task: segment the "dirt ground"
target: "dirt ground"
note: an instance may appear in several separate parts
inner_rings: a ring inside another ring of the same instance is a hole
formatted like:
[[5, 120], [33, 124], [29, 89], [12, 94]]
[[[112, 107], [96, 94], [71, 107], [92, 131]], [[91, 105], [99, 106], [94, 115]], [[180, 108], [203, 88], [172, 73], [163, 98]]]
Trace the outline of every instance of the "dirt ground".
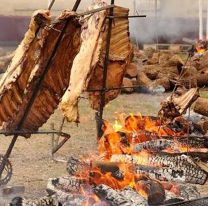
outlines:
[[[43, 135], [34, 135], [29, 139], [27, 139], [20, 137], [17, 142], [10, 158], [13, 166], [13, 175], [9, 185], [13, 186], [24, 185], [26, 190], [24, 195], [28, 197], [34, 197], [43, 195], [47, 182], [48, 178], [62, 176], [66, 174], [65, 167], [65, 163], [56, 162], [52, 160], [51, 151], [51, 136]], [[96, 129], [94, 117], [95, 112], [89, 107], [87, 100], [81, 100], [80, 105], [80, 117], [81, 123], [78, 127], [73, 123], [65, 123], [64, 127], [64, 131], [71, 134], [71, 138], [59, 152], [54, 156], [66, 160], [67, 160], [68, 156], [73, 155], [92, 154], [97, 151], [96, 136]], [[104, 118], [114, 122], [115, 113], [125, 113], [127, 114], [140, 112], [145, 115], [152, 115], [156, 114], [160, 105], [160, 101], [165, 97], [163, 95], [130, 94], [132, 95], [121, 95], [107, 106], [105, 110], [105, 114]], [[49, 120], [40, 130], [48, 130], [51, 128], [51, 124], [54, 123], [56, 129], [58, 129], [61, 123], [63, 117], [61, 112], [58, 109], [53, 116]], [[2, 135], [0, 137], [0, 154], [4, 154], [6, 149], [11, 141], [11, 137], [6, 137]]]

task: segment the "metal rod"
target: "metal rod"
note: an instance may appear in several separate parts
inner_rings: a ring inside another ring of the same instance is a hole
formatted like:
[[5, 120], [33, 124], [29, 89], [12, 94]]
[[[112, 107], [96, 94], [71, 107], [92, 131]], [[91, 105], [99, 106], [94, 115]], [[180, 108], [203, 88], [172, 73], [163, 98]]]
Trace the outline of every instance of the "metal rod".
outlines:
[[7, 160], [11, 154], [11, 153], [18, 138], [18, 135], [14, 135], [14, 136], [7, 150], [5, 155], [3, 157], [2, 162], [0, 166], [0, 178], [1, 178], [3, 171], [6, 165]]
[[78, 16], [83, 16], [92, 14], [98, 12], [105, 10], [111, 9], [115, 7], [115, 5], [107, 5], [109, 6], [105, 6], [100, 8], [94, 9], [80, 13], [79, 12]]
[[134, 86], [130, 87], [126, 86], [125, 88], [125, 86], [121, 87], [110, 88], [100, 89], [89, 89], [85, 91], [87, 92], [99, 92], [106, 91], [104, 92], [116, 90], [127, 89], [134, 89], [142, 87], [138, 85], [139, 86]]
[[106, 17], [110, 19], [121, 18], [142, 18], [147, 16], [145, 15], [134, 15], [130, 16], [108, 16]]
[[0, 135], [1, 134], [8, 136], [14, 135], [29, 134], [57, 134], [61, 136], [69, 136], [70, 138], [70, 135], [66, 133], [59, 131], [10, 131], [8, 132], [4, 131], [0, 131]]
[[[106, 44], [106, 51], [104, 63], [103, 72], [103, 80], [102, 85], [103, 91], [101, 91], [100, 98], [100, 106], [99, 113], [97, 113], [97, 114], [99, 118], [99, 122], [101, 122], [103, 118], [103, 111], [105, 104], [105, 93], [107, 82], [107, 78], [109, 59], [110, 48], [111, 38], [112, 29], [113, 19], [110, 18], [108, 24], [108, 30]], [[102, 131], [102, 124], [98, 123], [98, 129], [97, 133], [98, 135], [98, 139], [101, 138], [103, 132]], [[114, 12], [114, 8], [110, 8], [110, 16], [113, 16]], [[114, 5], [115, 1], [116, 0], [111, 0], [111, 6]]]
[[66, 143], [69, 139], [69, 137], [65, 137], [57, 146], [56, 145], [54, 149], [53, 147], [52, 154], [54, 154]]
[[51, 1], [48, 7], [48, 11], [49, 9], [50, 11], [53, 6], [55, 2], [55, 0], [51, 0]]
[[72, 11], [77, 11], [78, 8], [81, 2], [81, 0], [76, 0], [76, 1], [73, 7]]
[[[51, 62], [53, 58], [55, 55], [60, 43], [69, 23], [70, 19], [67, 19], [63, 29], [59, 35], [58, 40], [57, 40], [54, 48], [51, 55], [48, 60], [45, 68], [39, 79], [38, 79], [31, 97], [30, 100], [29, 100], [24, 113], [17, 127], [17, 130], [21, 130], [25, 122], [34, 103], [36, 97], [41, 87], [45, 77], [49, 70], [51, 65]], [[9, 158], [11, 153], [18, 138], [18, 134], [15, 134], [13, 138], [6, 153], [3, 158], [2, 163], [0, 166], [0, 177], [1, 177], [6, 164], [7, 159]]]

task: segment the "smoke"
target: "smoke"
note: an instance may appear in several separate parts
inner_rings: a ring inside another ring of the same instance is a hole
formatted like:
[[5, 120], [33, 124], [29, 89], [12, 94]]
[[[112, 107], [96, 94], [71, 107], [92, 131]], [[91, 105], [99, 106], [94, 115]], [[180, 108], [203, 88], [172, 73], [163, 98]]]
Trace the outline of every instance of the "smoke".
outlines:
[[[172, 43], [181, 42], [183, 37], [187, 37], [193, 39], [197, 39], [198, 37], [199, 24], [198, 21], [198, 0], [182, 0], [184, 1], [178, 0], [158, 0], [158, 10], [156, 14], [154, 7], [155, 6], [153, 3], [152, 8], [150, 6], [146, 12], [144, 8], [145, 4], [137, 3], [136, 11], [137, 10], [139, 14], [147, 14], [147, 17], [145, 19], [141, 18], [133, 19], [130, 20], [130, 29], [132, 38], [137, 39], [141, 43], [152, 43], [157, 42], [157, 35], [159, 42], [164, 43]], [[204, 19], [204, 29], [205, 27], [206, 7], [206, 3], [205, 1], [203, 6], [204, 10], [203, 13]]]

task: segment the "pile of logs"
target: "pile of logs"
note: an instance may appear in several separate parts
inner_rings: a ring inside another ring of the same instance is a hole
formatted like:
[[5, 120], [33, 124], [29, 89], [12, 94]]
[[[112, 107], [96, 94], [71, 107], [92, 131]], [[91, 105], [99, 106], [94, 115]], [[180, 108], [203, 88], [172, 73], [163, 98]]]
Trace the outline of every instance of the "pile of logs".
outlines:
[[[161, 87], [163, 88], [163, 91], [172, 91], [176, 83], [185, 86], [186, 88], [199, 87], [203, 87], [208, 85], [208, 52], [201, 56], [193, 56], [192, 58], [188, 58], [188, 54], [182, 54], [176, 53], [172, 51], [157, 51], [151, 48], [148, 48], [143, 51], [134, 48], [134, 57], [132, 61], [127, 68], [126, 74], [123, 81], [123, 87], [128, 87], [123, 89], [123, 92], [127, 93], [131, 93], [135, 91], [147, 91], [151, 92]], [[135, 88], [128, 88], [133, 87]]]

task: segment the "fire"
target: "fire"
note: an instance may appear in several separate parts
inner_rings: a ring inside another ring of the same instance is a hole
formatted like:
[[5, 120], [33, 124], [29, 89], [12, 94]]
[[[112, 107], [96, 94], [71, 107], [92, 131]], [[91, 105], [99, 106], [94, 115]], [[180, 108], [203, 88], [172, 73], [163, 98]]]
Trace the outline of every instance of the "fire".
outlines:
[[117, 132], [121, 130], [122, 130], [123, 126], [117, 121], [119, 120], [116, 120], [114, 125], [113, 126], [114, 131]]
[[[151, 146], [151, 142], [157, 141], [161, 144], [168, 144], [162, 149], [168, 153], [194, 151], [198, 149], [189, 147], [186, 145], [182, 144], [178, 141], [180, 136], [185, 134], [186, 129], [178, 131], [180, 132], [173, 131], [169, 125], [165, 125], [159, 118], [142, 116], [141, 114], [135, 115], [132, 114], [126, 117], [123, 115], [116, 119], [115, 123], [113, 125], [109, 122], [105, 121], [103, 126], [104, 132], [103, 136], [99, 141], [99, 157], [91, 157], [90, 164], [88, 159], [83, 160], [86, 162], [82, 165], [82, 169], [75, 175], [88, 179], [89, 183], [93, 185], [106, 185], [112, 188], [112, 189], [121, 190], [127, 187], [131, 187], [142, 196], [147, 199], [149, 194], [151, 193], [151, 188], [159, 188], [162, 195], [163, 188], [167, 188], [179, 195], [179, 191], [178, 187], [171, 184], [163, 183], [164, 179], [159, 180], [161, 181], [152, 180], [150, 176], [145, 173], [137, 172], [142, 168], [145, 170], [157, 170], [164, 167], [168, 167], [167, 162], [153, 161], [154, 157], [157, 155], [155, 151], [150, 148], [145, 148], [145, 142]], [[100, 200], [96, 195], [86, 194], [89, 198], [95, 202], [99, 202]], [[134, 150], [138, 144], [139, 144], [142, 149]], [[89, 199], [84, 206], [90, 206]], [[166, 141], [164, 137], [173, 137]], [[85, 194], [85, 190], [83, 190], [83, 194]], [[146, 185], [151, 185], [150, 188]], [[143, 144], [144, 148], [142, 148]]]
[[205, 41], [200, 40], [196, 42], [195, 46], [197, 53], [197, 54], [202, 55], [206, 52], [207, 42]]

